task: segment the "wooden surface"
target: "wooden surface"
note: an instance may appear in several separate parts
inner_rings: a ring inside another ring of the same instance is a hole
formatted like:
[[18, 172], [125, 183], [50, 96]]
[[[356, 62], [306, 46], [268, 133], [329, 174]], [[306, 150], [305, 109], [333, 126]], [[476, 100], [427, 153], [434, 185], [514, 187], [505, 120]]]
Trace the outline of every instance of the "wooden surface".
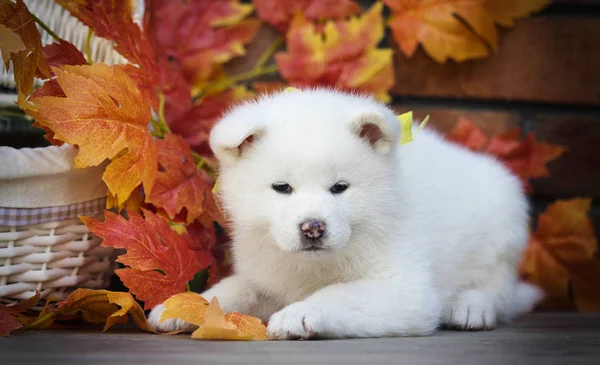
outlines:
[[600, 315], [570, 314], [540, 314], [527, 315], [511, 324], [489, 332], [465, 332], [443, 331], [431, 337], [318, 341], [246, 342], [215, 342], [191, 340], [187, 335], [165, 336], [143, 333], [136, 330], [117, 330], [102, 334], [98, 331], [43, 331], [23, 332], [0, 340], [0, 364], [7, 365], [34, 364], [86, 364], [142, 364], [147, 365], [206, 364], [210, 365], [227, 364], [300, 364], [304, 365], [331, 364], [404, 364], [438, 364], [483, 365], [506, 364], [514, 365], [587, 364], [600, 364]]

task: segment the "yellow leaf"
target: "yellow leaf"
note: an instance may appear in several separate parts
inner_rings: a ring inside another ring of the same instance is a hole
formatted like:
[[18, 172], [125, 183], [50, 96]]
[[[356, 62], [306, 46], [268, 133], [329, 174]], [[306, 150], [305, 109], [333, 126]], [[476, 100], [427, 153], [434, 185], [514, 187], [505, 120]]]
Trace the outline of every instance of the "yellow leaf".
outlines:
[[260, 319], [238, 313], [230, 313], [225, 315], [218, 302], [217, 298], [214, 297], [206, 309], [204, 317], [204, 323], [192, 334], [192, 338], [216, 340], [267, 340], [266, 328]]
[[127, 314], [130, 314], [138, 327], [146, 331], [153, 332], [147, 320], [144, 312], [140, 305], [136, 302], [130, 293], [126, 292], [116, 292], [106, 291], [106, 295], [109, 302], [120, 306], [119, 310], [111, 314], [107, 319], [104, 329], [105, 332], [116, 323], [127, 323]]
[[63, 301], [57, 304], [57, 314], [70, 316], [81, 313], [86, 321], [92, 323], [105, 323], [103, 332], [107, 330], [115, 324], [128, 322], [127, 316], [129, 313], [139, 328], [150, 332], [154, 332], [150, 327], [146, 319], [144, 312], [140, 306], [133, 298], [131, 294], [127, 292], [114, 292], [106, 290], [95, 290], [83, 288], [78, 288]]
[[357, 90], [364, 94], [371, 94], [383, 101], [389, 101], [390, 97], [387, 92], [394, 84], [393, 50], [376, 48], [384, 36], [384, 26], [382, 14], [383, 5], [378, 1], [367, 11], [360, 16], [341, 21], [327, 21], [321, 29], [300, 14], [295, 16], [286, 35], [287, 52], [278, 53], [275, 58], [282, 77], [293, 86], [332, 86], [340, 90]]
[[204, 324], [205, 311], [207, 311], [208, 303], [203, 297], [196, 293], [190, 292], [186, 292], [184, 293], [176, 294], [165, 301], [164, 306], [165, 308], [161, 316], [161, 321], [168, 319], [178, 319], [200, 326]]
[[409, 0], [383, 0], [392, 9], [393, 14], [390, 24], [395, 39], [403, 53], [408, 57], [412, 56], [420, 43], [428, 54], [437, 62], [444, 63], [449, 57], [459, 62], [469, 59], [485, 57], [489, 55], [489, 48], [495, 51], [498, 45], [496, 23], [505, 26], [511, 26], [515, 19], [523, 17], [540, 10], [549, 4], [549, 0], [425, 0], [418, 1]]

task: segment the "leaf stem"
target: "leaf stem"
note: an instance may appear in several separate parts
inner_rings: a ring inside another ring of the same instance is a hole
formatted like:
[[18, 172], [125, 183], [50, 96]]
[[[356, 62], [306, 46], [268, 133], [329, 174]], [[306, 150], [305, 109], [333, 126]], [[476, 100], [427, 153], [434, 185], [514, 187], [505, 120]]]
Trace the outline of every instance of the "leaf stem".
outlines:
[[279, 70], [277, 64], [273, 64], [237, 74], [226, 78], [222, 81], [216, 82], [207, 89], [199, 92], [192, 97], [194, 102], [201, 98], [205, 94], [215, 93], [226, 89], [230, 87], [239, 82], [253, 79], [260, 76], [275, 73]]
[[192, 151], [192, 155], [193, 155], [196, 167], [198, 170], [203, 169], [212, 177], [216, 177], [217, 175], [216, 171], [207, 163], [201, 155], [194, 151]]
[[93, 63], [91, 53], [91, 41], [93, 33], [92, 29], [88, 27], [88, 31], [86, 39], [85, 48], [85, 52], [88, 64], [92, 65], [91, 64]]
[[23, 326], [23, 329], [27, 330], [28, 329], [33, 329], [37, 327], [39, 325], [52, 318], [56, 315], [57, 312], [49, 312], [44, 315], [39, 317], [34, 321], [30, 323]]
[[163, 132], [167, 133], [171, 133], [171, 131], [166, 122], [165, 115], [164, 116], [165, 97], [161, 90], [160, 92], [159, 90], [159, 105], [158, 110], [159, 120], [159, 124], [163, 131]]
[[269, 47], [264, 50], [259, 57], [255, 65], [254, 70], [257, 70], [263, 68], [269, 60], [275, 53], [284, 43], [284, 39], [282, 36], [278, 36]]
[[30, 13], [35, 22], [45, 31], [51, 36], [53, 37], [53, 38], [56, 42], [60, 42], [61, 40], [61, 38], [55, 33], [45, 24], [35, 15], [32, 13]]

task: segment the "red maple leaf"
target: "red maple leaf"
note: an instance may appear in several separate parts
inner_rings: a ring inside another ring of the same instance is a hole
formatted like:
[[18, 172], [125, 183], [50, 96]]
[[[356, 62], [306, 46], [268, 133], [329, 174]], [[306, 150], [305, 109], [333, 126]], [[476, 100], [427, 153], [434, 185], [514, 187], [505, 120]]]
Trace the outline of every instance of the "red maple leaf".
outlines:
[[520, 178], [527, 191], [531, 191], [530, 179], [544, 177], [550, 174], [545, 164], [558, 158], [566, 151], [566, 147], [536, 141], [535, 133], [529, 133], [525, 138], [521, 139], [521, 132], [519, 128], [488, 138], [480, 128], [466, 118], [460, 118], [458, 124], [449, 132], [445, 136], [448, 140], [477, 152], [481, 152], [494, 156], [504, 163], [514, 174]]
[[193, 150], [204, 156], [208, 156], [212, 155], [208, 142], [210, 131], [219, 118], [233, 105], [237, 102], [255, 97], [255, 94], [240, 86], [220, 93], [208, 95], [195, 103], [190, 100], [187, 104], [174, 98], [168, 99], [165, 108], [165, 113], [167, 121], [173, 132], [182, 136], [189, 142]]
[[134, 295], [145, 303], [145, 309], [150, 309], [175, 294], [185, 291], [187, 282], [193, 278], [196, 273], [209, 265], [208, 254], [205, 262], [199, 261], [196, 253], [190, 249], [188, 243], [190, 239], [186, 234], [180, 236], [171, 228], [166, 220], [146, 210], [142, 209], [144, 217], [127, 210], [128, 220], [123, 217], [105, 210], [105, 222], [100, 222], [90, 217], [81, 217], [90, 231], [104, 239], [103, 246], [126, 249], [127, 253], [120, 256], [117, 261], [129, 267], [115, 272]]
[[489, 139], [481, 129], [473, 123], [464, 117], [460, 117], [458, 122], [450, 132], [445, 135], [446, 139], [468, 148], [473, 151], [478, 152], [482, 150], [489, 141]]
[[173, 134], [168, 134], [164, 140], [157, 140], [159, 171], [157, 179], [152, 190], [147, 196], [146, 201], [165, 210], [170, 218], [174, 217], [185, 209], [187, 225], [201, 216], [204, 212], [204, 205], [205, 201], [211, 193], [209, 183], [196, 167], [189, 143], [180, 136]]
[[285, 32], [289, 24], [295, 13], [301, 12], [306, 19], [313, 21], [327, 19], [340, 19], [360, 13], [361, 9], [360, 5], [352, 0], [253, 0], [254, 5], [260, 18], [272, 24], [281, 32]]
[[384, 101], [389, 101], [388, 91], [394, 85], [394, 70], [392, 61], [393, 49], [377, 48], [384, 35], [384, 24], [382, 14], [383, 7], [381, 3], [377, 3], [359, 17], [343, 21], [328, 21], [320, 31], [316, 25], [300, 15], [296, 15], [286, 35], [287, 52], [277, 52], [275, 59], [283, 78], [293, 86], [303, 87], [308, 86], [331, 86], [343, 90], [357, 90], [363, 93], [371, 94]]
[[8, 336], [11, 332], [22, 327], [22, 325], [15, 317], [15, 313], [8, 308], [4, 305], [0, 304], [0, 337], [4, 336]]
[[62, 40], [57, 43], [54, 43], [44, 46], [43, 50], [43, 54], [48, 66], [59, 67], [66, 65], [86, 65], [87, 62], [84, 56], [72, 43]]
[[243, 46], [252, 40], [260, 24], [259, 20], [253, 19], [242, 20], [254, 9], [251, 5], [241, 4], [234, 0], [214, 1], [206, 0], [169, 2], [153, 0], [145, 3], [146, 9], [144, 22], [145, 28], [154, 42], [156, 48], [164, 52], [169, 60], [178, 64], [188, 83], [197, 86], [207, 81], [216, 72], [217, 66], [245, 53]]

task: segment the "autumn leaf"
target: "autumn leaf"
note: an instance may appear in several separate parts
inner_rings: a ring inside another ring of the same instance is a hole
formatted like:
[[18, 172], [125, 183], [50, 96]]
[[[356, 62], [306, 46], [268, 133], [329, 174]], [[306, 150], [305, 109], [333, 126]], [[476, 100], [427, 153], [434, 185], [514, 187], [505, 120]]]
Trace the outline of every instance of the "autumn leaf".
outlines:
[[460, 117], [459, 121], [453, 129], [445, 135], [446, 139], [466, 147], [475, 152], [481, 151], [489, 142], [489, 138], [473, 123], [464, 117]]
[[84, 0], [77, 1], [65, 0], [55, 0], [62, 6], [83, 23], [92, 29], [95, 35], [115, 42], [115, 50], [132, 63], [137, 65], [144, 70], [149, 80], [157, 81], [157, 69], [155, 63], [155, 54], [151, 43], [147, 36], [133, 20], [132, 15], [134, 11], [132, 7], [133, 1], [106, 1]]
[[83, 54], [72, 43], [62, 40], [61, 41], [44, 46], [43, 50], [43, 54], [49, 67], [60, 67], [66, 65], [86, 65], [87, 63]]
[[530, 133], [522, 140], [520, 140], [520, 130], [499, 135], [492, 138], [486, 152], [498, 157], [518, 176], [524, 181], [541, 177], [548, 176], [549, 172], [546, 166], [549, 162], [558, 158], [566, 151], [566, 147], [544, 143], [537, 142], [534, 133]]
[[16, 312], [14, 313], [19, 313], [27, 311], [31, 309], [37, 305], [40, 299], [40, 292], [36, 290], [34, 294], [30, 297], [29, 298], [15, 304], [13, 304], [7, 307], [11, 311]]
[[192, 338], [200, 339], [219, 340], [267, 340], [266, 328], [260, 319], [238, 313], [231, 313], [225, 314], [220, 306], [217, 298], [215, 296], [205, 310], [204, 323], [192, 334]]
[[165, 139], [157, 141], [159, 168], [158, 178], [147, 198], [146, 201], [166, 211], [169, 217], [173, 218], [185, 208], [186, 220], [189, 224], [201, 216], [204, 212], [204, 205], [207, 195], [211, 194], [208, 182], [196, 167], [189, 143], [179, 135], [169, 134]]
[[0, 304], [0, 337], [8, 336], [11, 332], [18, 329], [22, 327], [22, 325], [16, 318], [15, 314], [9, 310], [7, 306]]
[[7, 60], [9, 54], [14, 68], [14, 76], [18, 92], [28, 95], [31, 90], [35, 76], [38, 71], [44, 76], [49, 77], [50, 70], [43, 56], [42, 45], [40, 35], [33, 18], [27, 7], [22, 0], [17, 0], [16, 4], [9, 0], [0, 0], [0, 24], [18, 36], [26, 48], [16, 53], [10, 53], [5, 55], [5, 51], [3, 48], [3, 57], [7, 70], [9, 67]]
[[123, 56], [132, 64], [137, 66], [128, 65], [123, 68], [140, 88], [144, 97], [145, 103], [157, 109], [158, 101], [155, 91], [156, 87], [159, 83], [159, 72], [156, 60], [156, 55], [152, 43], [147, 36], [133, 20], [132, 15], [134, 11], [132, 5], [138, 2], [129, 0], [121, 1], [106, 1], [84, 0], [79, 1], [63, 0], [55, 0], [62, 6], [83, 23], [92, 29], [96, 36], [108, 39], [115, 42], [115, 50]]
[[286, 31], [291, 20], [296, 13], [302, 13], [307, 20], [314, 21], [328, 19], [341, 20], [352, 15], [356, 15], [361, 12], [361, 7], [353, 0], [253, 0], [258, 16], [262, 19], [270, 23], [282, 32]]
[[261, 22], [255, 19], [245, 19], [253, 10], [253, 6], [249, 4], [241, 4], [236, 0], [212, 1], [208, 0], [168, 2], [154, 0], [146, 2], [145, 22], [145, 28], [156, 45], [171, 61], [178, 64], [189, 85], [201, 88], [214, 74], [217, 66], [226, 62], [237, 56], [241, 56], [245, 54], [244, 46], [252, 40]]
[[161, 321], [168, 319], [179, 319], [200, 327], [192, 333], [192, 338], [210, 340], [267, 340], [266, 328], [260, 319], [250, 316], [237, 313], [231, 313], [225, 314], [216, 297], [209, 303], [199, 294], [189, 292], [174, 295], [164, 302], [165, 309], [161, 316]]
[[122, 292], [116, 292], [105, 290], [95, 290], [84, 288], [78, 288], [63, 301], [57, 303], [56, 313], [60, 315], [67, 316], [82, 315], [87, 322], [92, 323], [105, 323], [103, 331], [107, 331], [111, 327], [116, 324], [124, 324], [128, 323], [128, 314], [132, 317], [137, 326], [141, 329], [150, 332], [154, 332], [147, 321], [144, 312], [138, 303], [135, 301], [130, 293]]
[[164, 310], [161, 316], [161, 321], [168, 319], [178, 319], [200, 326], [204, 324], [204, 319], [206, 310], [209, 304], [201, 295], [191, 292], [187, 292], [185, 293], [176, 294], [164, 301]]
[[380, 49], [376, 47], [385, 34], [382, 16], [382, 3], [376, 3], [363, 15], [344, 21], [328, 21], [324, 26], [322, 31], [318, 31], [315, 25], [300, 16], [295, 17], [287, 34], [287, 52], [276, 54], [276, 62], [284, 79], [293, 86], [331, 86], [343, 90], [356, 90], [374, 95], [385, 102], [389, 100], [388, 90], [394, 85], [394, 74], [392, 60], [392, 49]]
[[185, 235], [180, 235], [171, 229], [167, 221], [147, 210], [142, 209], [144, 217], [132, 212], [126, 212], [130, 220], [105, 210], [105, 221], [101, 222], [89, 217], [81, 217], [89, 230], [103, 239], [103, 246], [127, 249], [126, 253], [116, 260], [129, 267], [124, 269], [117, 269], [116, 273], [122, 281], [137, 298], [145, 303], [144, 309], [150, 309], [175, 294], [185, 291], [187, 282], [193, 278], [195, 273], [208, 266], [208, 262], [200, 262], [194, 252], [189, 248], [186, 240], [191, 239]]
[[521, 130], [517, 128], [490, 138], [477, 126], [469, 120], [463, 117], [452, 130], [445, 134], [445, 139], [470, 149], [475, 152], [480, 152], [493, 156], [504, 163], [506, 167], [510, 169], [512, 173], [519, 177], [528, 192], [532, 189], [529, 180], [548, 176], [549, 172], [546, 165], [561, 156], [567, 149], [562, 146], [537, 141], [534, 133], [529, 133], [525, 138], [521, 139]]
[[[529, 245], [522, 258], [520, 265], [520, 274], [527, 281], [542, 288], [547, 294], [542, 306], [555, 309], [567, 309], [575, 307], [580, 311], [600, 311], [600, 285], [598, 279], [600, 275], [600, 261], [598, 257], [598, 244], [591, 220], [588, 215], [592, 200], [577, 198], [563, 201], [558, 201], [549, 206], [546, 212], [539, 216], [537, 232], [533, 233]], [[570, 296], [571, 287], [573, 298]]]
[[422, 45], [425, 51], [437, 62], [444, 63], [449, 57], [459, 62], [469, 59], [485, 57], [489, 55], [490, 49], [496, 51], [498, 42], [496, 24], [507, 27], [512, 25], [515, 19], [524, 17], [541, 10], [549, 4], [550, 0], [424, 0], [420, 1], [408, 0], [383, 0], [392, 10], [393, 14], [390, 24], [395, 39], [403, 53], [410, 58], [416, 51], [418, 44]]
[[256, 93], [250, 92], [245, 86], [237, 86], [219, 93], [207, 95], [193, 104], [191, 100], [187, 104], [174, 98], [168, 100], [165, 106], [165, 114], [169, 125], [173, 133], [178, 134], [185, 138], [189, 143], [193, 150], [204, 156], [211, 156], [212, 152], [208, 143], [211, 129], [221, 116], [235, 103], [255, 97]]
[[7, 65], [10, 61], [12, 53], [17, 53], [21, 51], [25, 50], [26, 46], [21, 40], [18, 34], [14, 33], [13, 31], [2, 24], [0, 24], [0, 51], [3, 60]]
[[90, 66], [65, 66], [61, 69], [53, 68], [58, 83], [66, 97], [47, 96], [43, 97], [33, 97], [29, 100], [34, 107], [20, 104], [21, 108], [34, 117], [39, 124], [52, 130], [55, 138], [73, 145], [79, 145], [79, 152], [75, 159], [75, 167], [97, 166], [108, 158], [112, 161], [106, 169], [103, 178], [111, 193], [116, 196], [119, 204], [127, 200], [132, 191], [142, 182], [145, 189], [151, 190], [157, 175], [157, 154], [156, 147], [147, 129], [147, 125], [150, 118], [150, 109], [130, 77], [118, 67], [112, 67], [101, 63]]

